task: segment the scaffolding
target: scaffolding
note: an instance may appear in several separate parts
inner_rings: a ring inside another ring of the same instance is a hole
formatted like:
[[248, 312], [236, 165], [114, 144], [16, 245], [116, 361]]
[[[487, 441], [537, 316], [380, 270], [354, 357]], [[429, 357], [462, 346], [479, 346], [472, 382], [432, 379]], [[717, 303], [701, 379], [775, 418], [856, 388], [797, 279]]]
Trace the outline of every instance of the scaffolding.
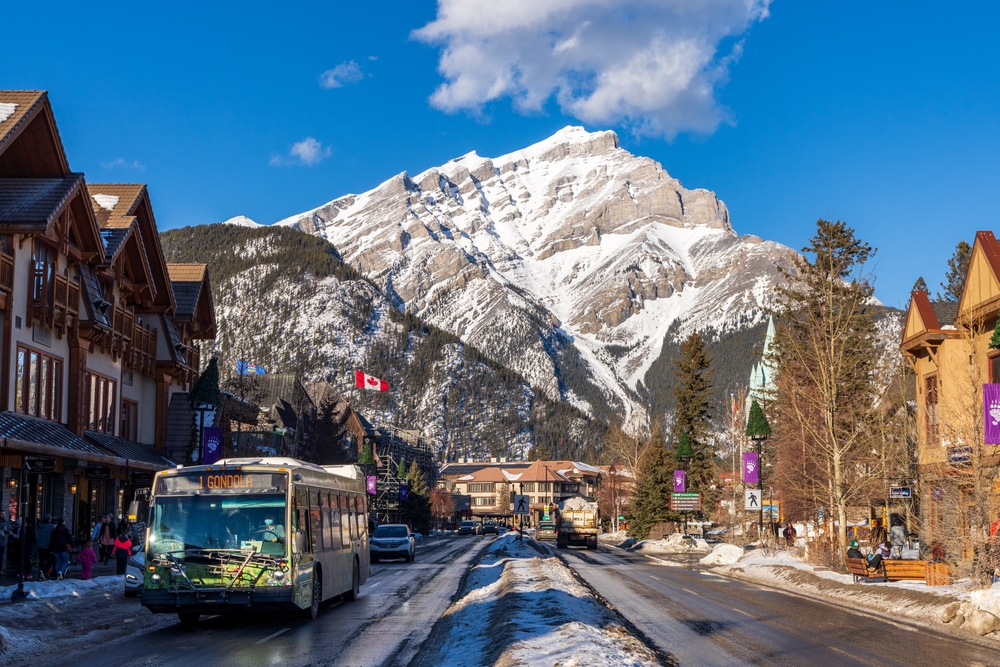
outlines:
[[430, 442], [416, 431], [404, 430], [389, 426], [376, 426], [375, 431], [375, 456], [377, 464], [377, 492], [371, 506], [372, 514], [379, 523], [398, 523], [402, 521], [400, 505], [400, 493], [401, 481], [396, 475], [401, 461], [408, 468], [414, 460], [423, 474], [429, 488], [433, 488], [437, 480], [438, 472], [438, 465], [435, 451]]

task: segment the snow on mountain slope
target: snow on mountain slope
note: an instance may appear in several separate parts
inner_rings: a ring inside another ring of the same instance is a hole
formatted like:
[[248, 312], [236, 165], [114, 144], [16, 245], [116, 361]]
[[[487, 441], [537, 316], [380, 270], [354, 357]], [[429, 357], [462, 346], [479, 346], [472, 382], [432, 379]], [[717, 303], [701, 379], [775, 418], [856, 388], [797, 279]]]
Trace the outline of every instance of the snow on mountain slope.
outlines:
[[227, 224], [246, 227], [261, 227], [262, 225], [245, 216], [239, 215], [224, 221], [220, 224]]
[[[594, 409], [596, 402], [584, 384], [595, 383], [610, 406], [641, 422], [646, 416], [634, 390], [658, 355], [668, 329], [675, 320], [683, 320], [682, 332], [709, 327], [724, 330], [756, 323], [781, 277], [775, 266], [790, 266], [795, 253], [785, 246], [734, 232], [725, 206], [710, 190], [687, 190], [652, 159], [635, 156], [621, 148], [614, 131], [592, 132], [569, 126], [542, 142], [497, 158], [483, 158], [473, 152], [411, 178], [405, 171], [361, 195], [345, 195], [320, 207], [275, 223], [321, 236], [335, 245], [346, 261], [383, 286], [394, 302], [470, 343], [522, 374], [546, 394]], [[573, 380], [572, 369], [583, 366], [586, 380]]]

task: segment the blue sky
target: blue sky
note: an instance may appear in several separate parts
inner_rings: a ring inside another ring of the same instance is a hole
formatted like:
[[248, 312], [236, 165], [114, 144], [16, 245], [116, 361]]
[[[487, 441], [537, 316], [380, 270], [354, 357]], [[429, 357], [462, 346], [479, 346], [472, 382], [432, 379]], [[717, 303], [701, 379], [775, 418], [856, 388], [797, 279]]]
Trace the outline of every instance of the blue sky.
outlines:
[[[29, 2], [5, 8], [8, 27], [0, 54], [0, 87], [48, 89], [71, 164], [92, 182], [148, 182], [161, 228], [220, 221], [241, 213], [266, 224], [345, 194], [367, 190], [400, 171], [417, 172], [469, 151], [496, 156], [542, 139], [568, 123], [618, 131], [625, 149], [655, 158], [687, 187], [711, 188], [728, 204], [735, 229], [800, 248], [813, 231], [817, 216], [845, 220], [878, 249], [876, 294], [888, 305], [904, 307], [917, 274], [936, 288], [955, 243], [994, 226], [1000, 151], [1000, 76], [994, 44], [1000, 6], [973, 2], [961, 8], [925, 3], [853, 3], [746, 0], [709, 0], [681, 12], [672, 0], [559, 0], [563, 13], [545, 14], [544, 3], [508, 0], [501, 11], [476, 2], [472, 16], [462, 16], [461, 0], [394, 3], [135, 3], [56, 3], [41, 16]], [[622, 81], [620, 51], [642, 56], [654, 50], [649, 78], [666, 83], [643, 98]], [[503, 85], [488, 77], [498, 59], [514, 57], [524, 80]], [[553, 48], [539, 48], [539, 38], [558, 37]], [[678, 92], [667, 88], [692, 73]], [[569, 54], [554, 65], [550, 53]]]

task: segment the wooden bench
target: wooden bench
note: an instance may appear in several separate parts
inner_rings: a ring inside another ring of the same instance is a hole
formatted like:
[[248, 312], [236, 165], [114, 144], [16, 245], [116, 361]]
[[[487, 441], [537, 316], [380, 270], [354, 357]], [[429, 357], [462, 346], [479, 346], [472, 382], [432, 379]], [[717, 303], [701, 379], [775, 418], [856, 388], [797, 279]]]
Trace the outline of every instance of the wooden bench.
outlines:
[[[871, 580], [872, 576], [869, 572], [867, 561], [863, 558], [846, 558], [845, 560], [849, 573], [853, 575], [855, 584], [861, 578]], [[882, 574], [881, 571], [875, 571], [876, 576]]]
[[905, 580], [922, 581], [926, 581], [927, 577], [927, 570], [928, 562], [920, 560], [909, 560], [889, 559], [883, 561], [886, 578], [890, 581], [901, 581]]

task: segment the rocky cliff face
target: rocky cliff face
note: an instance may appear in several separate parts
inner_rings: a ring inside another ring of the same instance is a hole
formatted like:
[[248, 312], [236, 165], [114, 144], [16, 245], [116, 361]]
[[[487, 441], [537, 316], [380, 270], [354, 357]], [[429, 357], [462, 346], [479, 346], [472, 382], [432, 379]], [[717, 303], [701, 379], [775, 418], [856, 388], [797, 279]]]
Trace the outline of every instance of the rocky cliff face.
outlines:
[[472, 344], [500, 363], [515, 370], [550, 397], [569, 401], [596, 414], [622, 412], [635, 422], [646, 421], [644, 399], [635, 391], [660, 353], [666, 334], [683, 335], [693, 329], [731, 330], [758, 323], [780, 276], [776, 266], [790, 267], [795, 253], [785, 246], [734, 232], [726, 206], [710, 190], [687, 190], [655, 161], [625, 152], [613, 131], [591, 133], [569, 126], [543, 142], [493, 160], [471, 153], [412, 177], [403, 172], [367, 193], [342, 196], [318, 208], [277, 222], [326, 239], [336, 246], [344, 260], [381, 286], [394, 303]]

